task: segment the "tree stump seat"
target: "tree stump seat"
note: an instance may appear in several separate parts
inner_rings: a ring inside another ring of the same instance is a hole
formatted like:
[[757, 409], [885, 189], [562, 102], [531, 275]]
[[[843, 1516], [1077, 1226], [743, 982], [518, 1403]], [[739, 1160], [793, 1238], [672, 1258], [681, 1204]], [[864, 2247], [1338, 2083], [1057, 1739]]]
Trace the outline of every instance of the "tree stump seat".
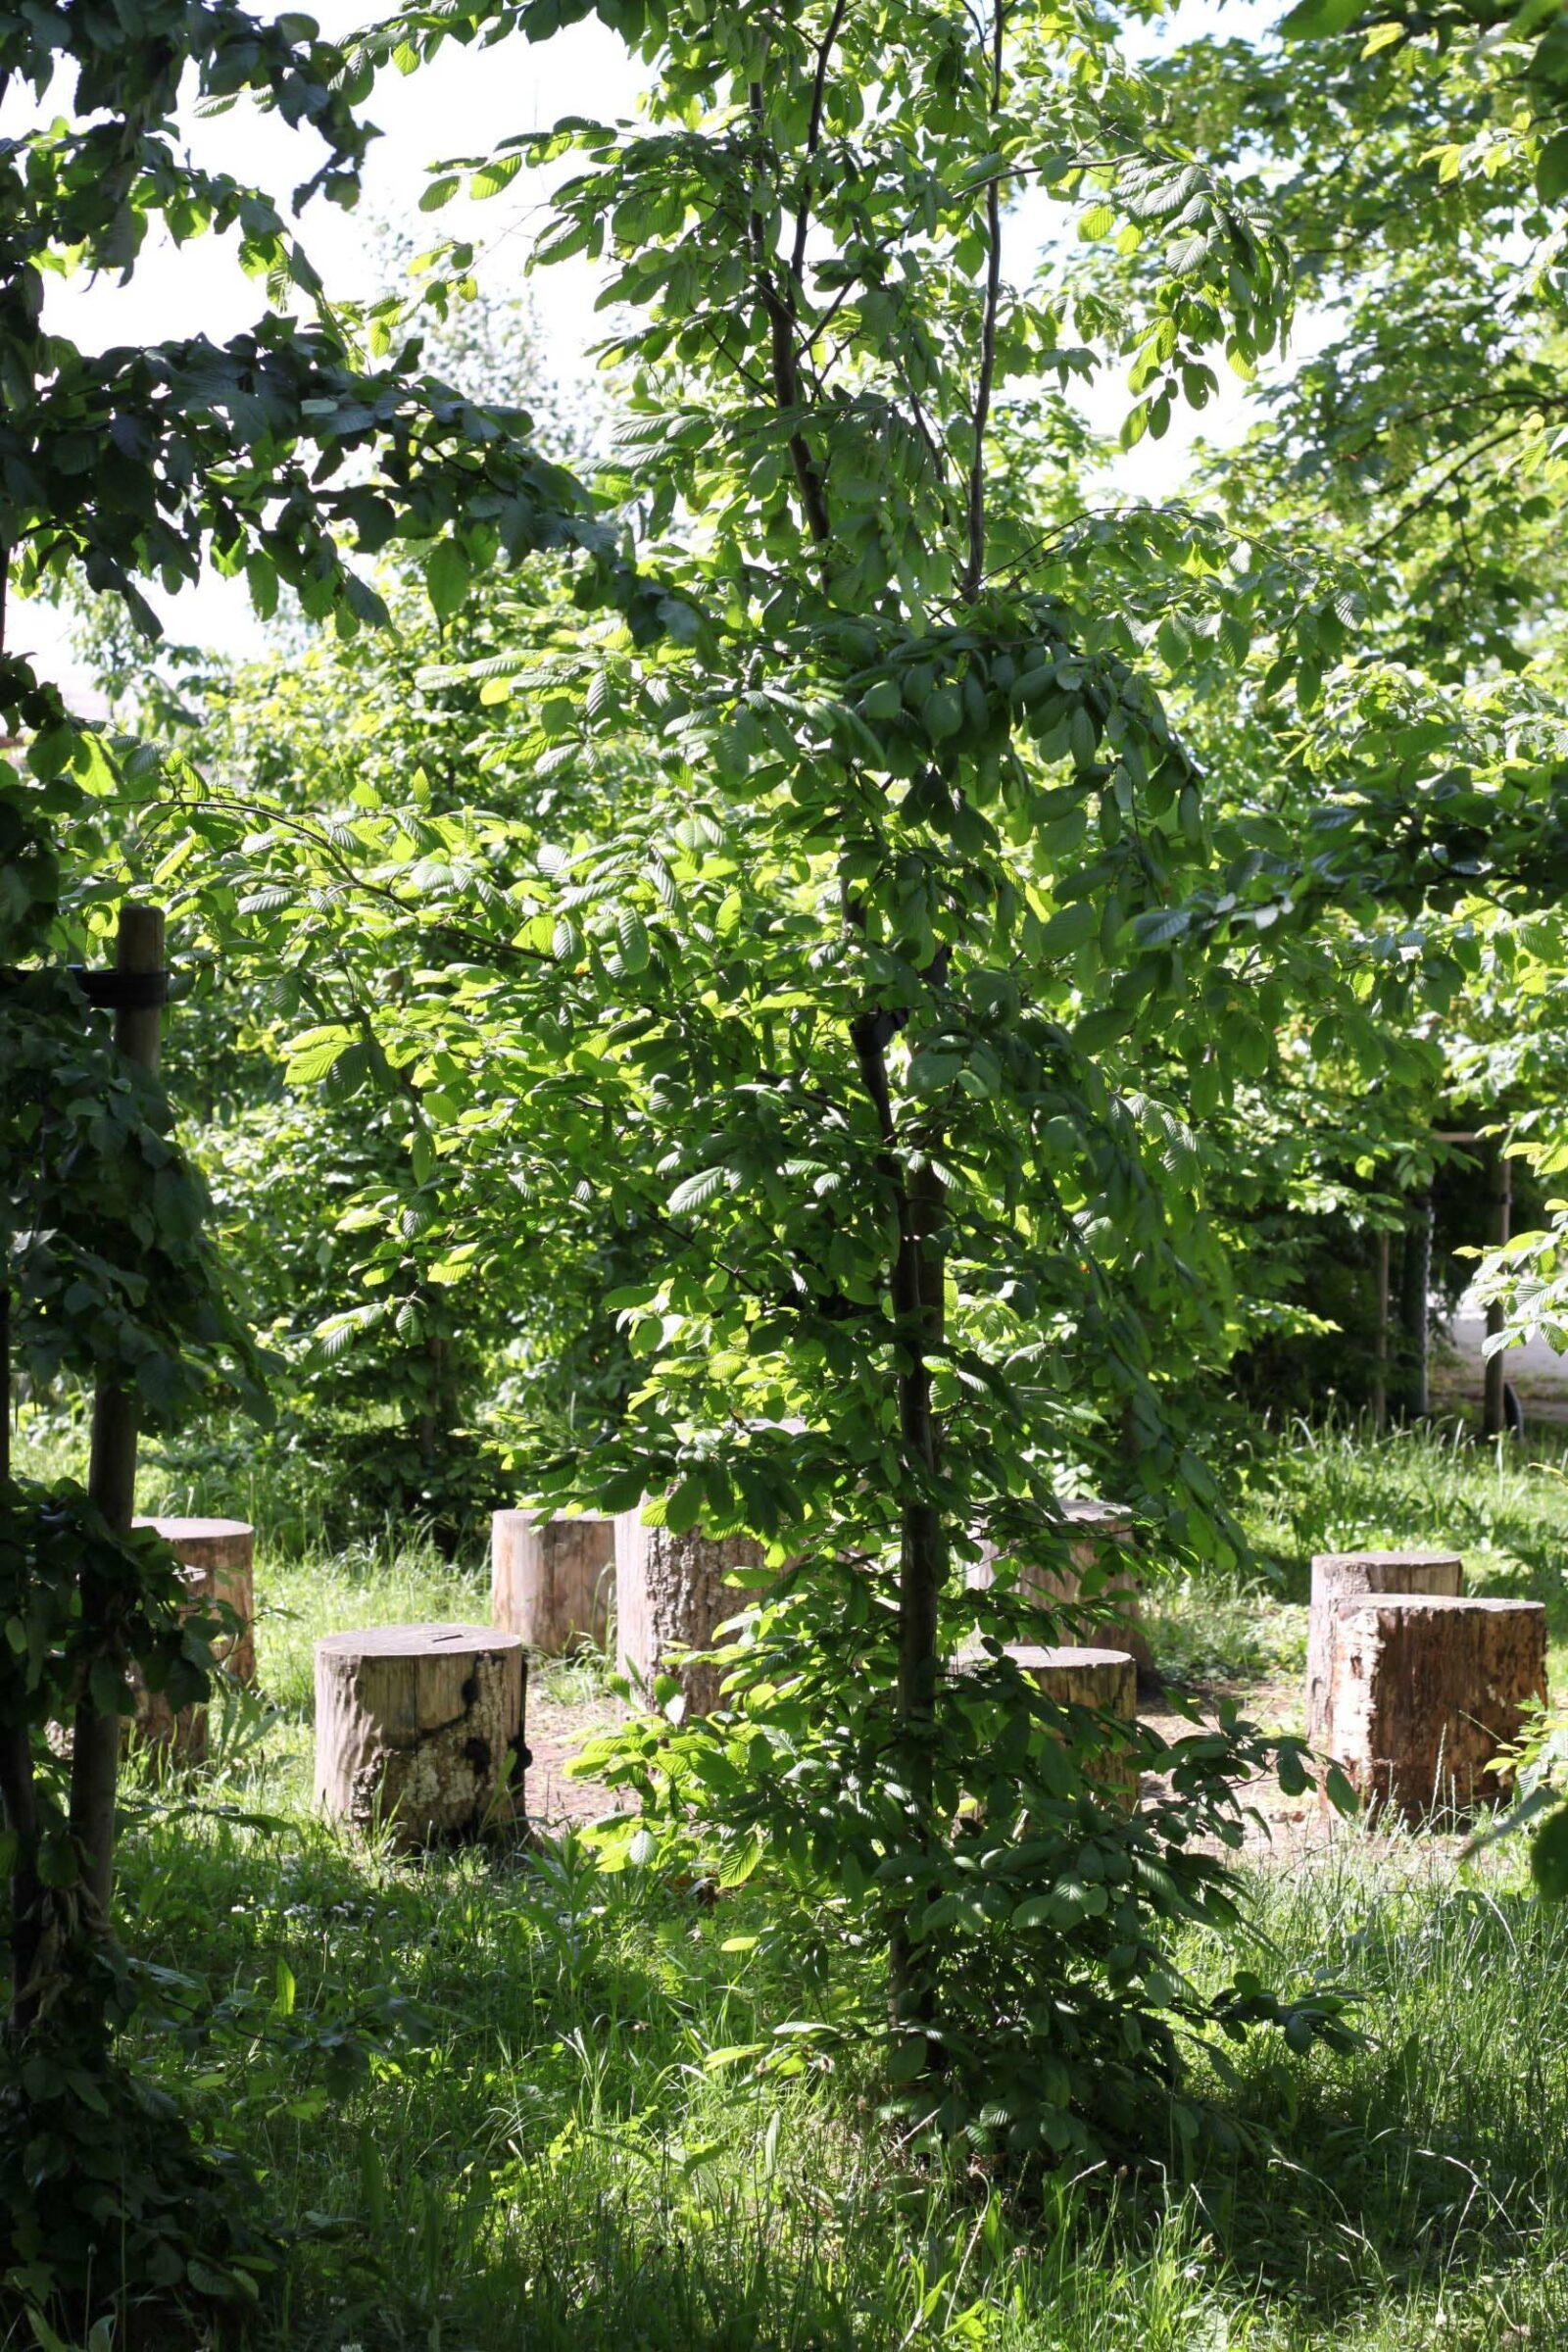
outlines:
[[1328, 1702], [1327, 1684], [1330, 1632], [1335, 1609], [1341, 1600], [1377, 1594], [1458, 1595], [1464, 1591], [1463, 1561], [1458, 1553], [1420, 1549], [1369, 1549], [1319, 1553], [1312, 1558], [1306, 1680], [1306, 1715], [1309, 1740], [1325, 1721]]
[[[1138, 1679], [1144, 1686], [1158, 1686], [1159, 1677], [1146, 1632], [1138, 1616], [1141, 1581], [1136, 1567], [1126, 1560], [1135, 1536], [1135, 1521], [1126, 1507], [1098, 1497], [1072, 1497], [1056, 1503], [1068, 1537], [1068, 1567], [1052, 1569], [1015, 1556], [1016, 1592], [1048, 1609], [1058, 1604], [1097, 1610], [1103, 1616], [1105, 1636], [1133, 1656]], [[980, 1559], [971, 1565], [966, 1578], [970, 1589], [988, 1589], [994, 1584], [997, 1560], [1004, 1555], [999, 1544], [983, 1539]], [[1083, 1592], [1086, 1580], [1095, 1587], [1087, 1601]]]
[[[215, 1601], [231, 1611], [238, 1624], [214, 1638], [212, 1652], [225, 1679], [247, 1687], [255, 1682], [254, 1527], [240, 1520], [172, 1516], [135, 1518], [133, 1527], [154, 1529], [169, 1544], [180, 1565], [187, 1593], [186, 1613], [201, 1614]], [[208, 1750], [208, 1707], [197, 1701], [175, 1712], [161, 1693], [148, 1690], [137, 1676], [133, 1678], [136, 1705], [131, 1736], [166, 1748], [188, 1762], [200, 1762]]]
[[639, 1507], [619, 1513], [615, 1520], [616, 1642], [618, 1670], [635, 1684], [651, 1686], [656, 1674], [670, 1673], [679, 1684], [688, 1716], [710, 1713], [719, 1705], [722, 1669], [682, 1656], [711, 1648], [717, 1626], [742, 1611], [756, 1586], [727, 1580], [762, 1569], [763, 1547], [750, 1536], [711, 1538], [694, 1529], [678, 1533], [646, 1522]]
[[315, 1644], [317, 1803], [332, 1820], [361, 1829], [384, 1823], [400, 1851], [473, 1837], [488, 1829], [510, 1826], [520, 1810], [526, 1748], [523, 1742], [526, 1654], [521, 1637], [504, 1629], [453, 1624], [383, 1626], [328, 1636]]
[[[1108, 1713], [1131, 1726], [1136, 1723], [1137, 1663], [1129, 1650], [1088, 1645], [1039, 1645], [1020, 1643], [1006, 1645], [1004, 1655], [1035, 1684], [1042, 1695], [1064, 1707], [1074, 1706]], [[1130, 1811], [1138, 1799], [1138, 1775], [1131, 1757], [1112, 1752], [1102, 1765], [1089, 1765], [1088, 1777]], [[975, 1648], [961, 1651], [954, 1663], [958, 1673], [987, 1665], [991, 1653]]]
[[615, 1532], [613, 1519], [588, 1516], [544, 1516], [525, 1509], [502, 1509], [492, 1514], [492, 1621], [498, 1627], [518, 1634], [530, 1650], [545, 1656], [564, 1656], [583, 1644], [603, 1649], [608, 1638], [611, 1600], [615, 1575]]
[[1438, 1814], [1461, 1815], [1504, 1793], [1504, 1778], [1495, 1767], [1497, 1751], [1518, 1738], [1530, 1703], [1545, 1698], [1546, 1625], [1543, 1603], [1502, 1598], [1403, 1593], [1349, 1596], [1335, 1601], [1327, 1614], [1324, 1679], [1317, 1713], [1308, 1726], [1309, 1742], [1339, 1765], [1362, 1798], [1414, 1824]]

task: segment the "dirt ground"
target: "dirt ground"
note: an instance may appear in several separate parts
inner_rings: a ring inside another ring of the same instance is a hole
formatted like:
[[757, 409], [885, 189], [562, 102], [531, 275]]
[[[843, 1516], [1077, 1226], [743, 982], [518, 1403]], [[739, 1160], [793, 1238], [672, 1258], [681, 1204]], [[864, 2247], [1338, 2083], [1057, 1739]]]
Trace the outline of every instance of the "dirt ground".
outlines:
[[[599, 1818], [625, 1800], [598, 1781], [568, 1777], [567, 1765], [589, 1737], [618, 1720], [617, 1702], [605, 1697], [571, 1703], [529, 1690], [527, 1735], [531, 1757], [526, 1784], [528, 1816], [541, 1829], [555, 1832]], [[1327, 1849], [1348, 1835], [1364, 1838], [1365, 1832], [1346, 1823], [1314, 1797], [1287, 1797], [1273, 1778], [1264, 1777], [1247, 1786], [1246, 1850], [1268, 1860], [1288, 1862]], [[1229, 1690], [1203, 1690], [1192, 1692], [1204, 1722], [1215, 1722], [1221, 1696], [1237, 1699], [1250, 1719], [1266, 1728], [1299, 1728], [1300, 1695], [1294, 1684], [1262, 1684]], [[1140, 1704], [1140, 1719], [1172, 1744], [1199, 1728], [1159, 1697]], [[1159, 1790], [1159, 1776], [1147, 1776], [1142, 1788], [1146, 1797]]]

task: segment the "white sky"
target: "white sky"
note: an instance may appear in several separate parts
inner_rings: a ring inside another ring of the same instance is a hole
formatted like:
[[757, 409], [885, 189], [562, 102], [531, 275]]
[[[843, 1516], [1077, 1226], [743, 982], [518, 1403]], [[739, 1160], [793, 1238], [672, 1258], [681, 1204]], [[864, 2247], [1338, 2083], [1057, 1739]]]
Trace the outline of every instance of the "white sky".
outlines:
[[[429, 165], [460, 155], [482, 155], [502, 139], [577, 113], [607, 120], [635, 113], [644, 74], [615, 35], [591, 19], [535, 47], [514, 39], [488, 51], [449, 44], [413, 77], [387, 74], [362, 112], [383, 132], [371, 146], [359, 209], [349, 214], [318, 198], [303, 220], [303, 241], [332, 296], [349, 300], [377, 291], [371, 220], [409, 225], [416, 237], [470, 233], [480, 250], [479, 273], [492, 292], [518, 286], [553, 174], [525, 172], [500, 197], [475, 206], [459, 199], [432, 217], [416, 209]], [[48, 325], [93, 349], [203, 331], [220, 341], [253, 324], [265, 304], [264, 290], [239, 270], [232, 241], [206, 237], [179, 248], [150, 241], [127, 287], [103, 280], [48, 281]], [[318, 143], [245, 105], [210, 121], [186, 119], [189, 150], [197, 161], [283, 196], [315, 168]], [[593, 308], [603, 272], [581, 259], [538, 271], [529, 281], [551, 370], [564, 385], [590, 371], [587, 349], [606, 329]], [[1163, 442], [1146, 441], [1118, 466], [1119, 486], [1138, 495], [1167, 496], [1179, 483], [1187, 451], [1198, 434], [1224, 440], [1238, 432], [1247, 415], [1242, 387], [1220, 361], [1220, 398], [1200, 416], [1180, 411]], [[149, 591], [171, 636], [245, 654], [264, 642], [241, 583], [211, 578], [175, 599]], [[46, 606], [14, 604], [13, 644], [35, 654], [79, 704], [82, 690], [61, 617]], [[1240, 30], [1273, 18], [1268, 0], [1186, 0], [1176, 30], [1182, 38], [1217, 26]], [[365, 23], [373, 0], [318, 0], [314, 12], [327, 36], [343, 36]], [[1100, 422], [1115, 422], [1128, 405], [1124, 386], [1109, 381], [1088, 404]], [[1024, 276], [1021, 255], [1010, 274]]]

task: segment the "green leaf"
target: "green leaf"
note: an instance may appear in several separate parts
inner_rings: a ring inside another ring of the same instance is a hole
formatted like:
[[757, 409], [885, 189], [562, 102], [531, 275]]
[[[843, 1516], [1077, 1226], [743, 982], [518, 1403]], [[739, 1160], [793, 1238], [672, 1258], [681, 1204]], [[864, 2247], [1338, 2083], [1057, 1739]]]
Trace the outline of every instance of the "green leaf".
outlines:
[[1551, 137], [1541, 152], [1536, 169], [1536, 189], [1543, 203], [1554, 204], [1568, 195], [1568, 128], [1564, 128]]
[[636, 974], [646, 969], [650, 958], [649, 937], [642, 917], [634, 908], [626, 907], [619, 912], [617, 929], [621, 965], [626, 974]]
[[1564, 1805], [1547, 1820], [1536, 1836], [1531, 1852], [1532, 1875], [1541, 1897], [1544, 1902], [1557, 1903], [1568, 1897], [1568, 1805]]
[[1343, 32], [1369, 11], [1371, 0], [1299, 0], [1299, 4], [1288, 13], [1278, 29], [1288, 39], [1308, 39], [1328, 37]]
[[426, 590], [438, 617], [443, 620], [451, 617], [465, 603], [472, 577], [472, 565], [467, 554], [458, 541], [448, 538], [440, 541], [431, 553], [425, 567]]

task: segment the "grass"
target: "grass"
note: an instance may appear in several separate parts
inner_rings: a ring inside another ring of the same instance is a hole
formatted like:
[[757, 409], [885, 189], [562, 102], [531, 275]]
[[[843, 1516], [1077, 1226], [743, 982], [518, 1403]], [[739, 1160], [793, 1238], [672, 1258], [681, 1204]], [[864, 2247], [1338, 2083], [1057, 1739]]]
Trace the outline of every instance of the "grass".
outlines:
[[[1346, 1985], [1360, 1998], [1361, 2047], [1304, 2058], [1258, 2041], [1199, 2072], [1259, 2142], [1116, 2181], [1100, 2173], [1008, 2195], [978, 2165], [910, 2163], [881, 2128], [854, 2077], [777, 2082], [716, 2058], [793, 2009], [755, 1952], [728, 1950], [755, 1896], [708, 1907], [678, 1886], [594, 1873], [568, 1840], [556, 1855], [454, 1853], [411, 1865], [330, 1836], [309, 1812], [310, 1642], [331, 1626], [485, 1611], [480, 1562], [442, 1563], [427, 1547], [369, 1543], [333, 1553], [262, 1554], [258, 1649], [274, 1714], [232, 1725], [216, 1770], [190, 1788], [138, 1786], [121, 1872], [124, 1915], [142, 1955], [261, 2004], [244, 2035], [217, 2039], [196, 2059], [150, 2044], [215, 2132], [252, 2156], [289, 2234], [283, 2290], [263, 2341], [295, 2352], [1561, 2352], [1568, 2329], [1568, 1919], [1530, 1898], [1513, 1845], [1461, 1874], [1449, 1846], [1415, 1837], [1345, 1839], [1287, 1868], [1250, 1864], [1261, 1974]], [[1541, 1590], [1560, 1635], [1568, 1494], [1554, 1478], [1428, 1440], [1291, 1432], [1257, 1450], [1245, 1498], [1265, 1597], [1234, 1585], [1192, 1586], [1161, 1602], [1156, 1640], [1184, 1627], [1188, 1658], [1235, 1681], [1287, 1668], [1310, 1550], [1374, 1540], [1454, 1542], [1496, 1589]], [[352, 2027], [371, 2052], [354, 2080], [341, 2081], [336, 2046]], [[593, 1695], [592, 1667], [551, 1679], [558, 1704]]]

